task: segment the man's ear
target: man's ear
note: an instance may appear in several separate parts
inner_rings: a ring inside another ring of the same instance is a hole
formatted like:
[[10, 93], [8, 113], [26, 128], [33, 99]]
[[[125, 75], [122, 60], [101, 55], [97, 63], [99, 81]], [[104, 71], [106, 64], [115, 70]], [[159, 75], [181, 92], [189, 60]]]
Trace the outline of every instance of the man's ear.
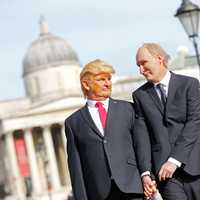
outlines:
[[160, 64], [164, 64], [164, 58], [162, 56], [158, 55], [157, 57], [160, 63]]
[[85, 90], [89, 91], [90, 88], [88, 83], [87, 80], [83, 80], [82, 83], [83, 86]]

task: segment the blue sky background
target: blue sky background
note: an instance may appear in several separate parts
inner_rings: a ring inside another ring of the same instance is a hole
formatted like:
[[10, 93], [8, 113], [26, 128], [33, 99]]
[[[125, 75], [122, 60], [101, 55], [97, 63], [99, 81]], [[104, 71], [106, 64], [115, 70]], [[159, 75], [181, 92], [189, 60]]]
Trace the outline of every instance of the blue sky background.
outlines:
[[[151, 1], [145, 0], [100, 0], [102, 1], [89, 0], [0, 0], [0, 72], [0, 100], [9, 99], [24, 96], [24, 86], [22, 78], [22, 62], [25, 52], [32, 41], [38, 38], [39, 32], [39, 21], [40, 15], [44, 15], [49, 25], [50, 32], [67, 40], [78, 54], [81, 64], [84, 64], [96, 58], [102, 58], [115, 67], [118, 75], [132, 75], [138, 73], [135, 61], [135, 56], [137, 49], [142, 43], [154, 41], [159, 43], [168, 51], [173, 59], [176, 55], [176, 51], [179, 46], [187, 46], [193, 55], [193, 47], [177, 18], [173, 17], [182, 0], [155, 0]], [[200, 5], [200, 0], [192, 0], [193, 3]]]

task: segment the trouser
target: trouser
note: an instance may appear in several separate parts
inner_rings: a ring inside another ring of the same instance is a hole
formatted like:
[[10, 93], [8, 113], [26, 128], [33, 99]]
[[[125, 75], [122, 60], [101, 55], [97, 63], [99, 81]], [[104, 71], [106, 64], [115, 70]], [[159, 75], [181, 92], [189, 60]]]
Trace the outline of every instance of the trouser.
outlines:
[[185, 172], [180, 168], [181, 169], [177, 169], [172, 178], [159, 184], [160, 191], [164, 200], [200, 200], [200, 176], [192, 176], [188, 174]]
[[111, 189], [109, 195], [105, 200], [141, 200], [145, 199], [143, 198], [143, 194], [138, 194], [128, 193], [124, 193], [121, 191], [120, 190], [114, 181], [112, 179], [111, 185]]

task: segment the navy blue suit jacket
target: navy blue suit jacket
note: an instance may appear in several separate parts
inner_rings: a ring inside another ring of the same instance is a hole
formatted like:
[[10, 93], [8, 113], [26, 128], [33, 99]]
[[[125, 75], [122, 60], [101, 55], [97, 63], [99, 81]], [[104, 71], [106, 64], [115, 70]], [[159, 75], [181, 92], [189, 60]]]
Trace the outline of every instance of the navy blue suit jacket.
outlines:
[[[152, 83], [147, 82], [133, 93], [133, 96], [136, 114], [136, 121], [135, 119], [136, 127], [135, 133], [137, 136], [137, 145], [145, 145], [146, 151], [146, 155], [142, 158], [144, 159], [152, 156], [152, 169], [154, 173], [158, 173], [163, 163], [170, 157], [174, 158], [182, 163], [182, 168], [188, 173], [192, 175], [200, 175], [200, 102], [200, 97], [199, 82], [197, 79], [177, 74], [171, 73], [171, 78], [169, 84], [166, 108], [164, 109]], [[139, 162], [142, 168], [144, 163], [142, 159]], [[147, 164], [145, 169], [149, 168], [151, 171], [150, 165]]]
[[65, 126], [67, 141], [68, 162], [74, 196], [76, 200], [102, 200], [106, 198], [110, 191], [111, 179], [113, 179], [121, 191], [127, 193], [143, 193], [141, 179], [136, 160], [134, 145], [134, 135], [133, 131], [134, 125], [134, 119], [135, 117], [132, 103], [118, 100], [114, 100], [110, 98], [109, 103], [105, 132], [103, 137], [98, 129], [92, 119], [86, 105], [66, 119]]

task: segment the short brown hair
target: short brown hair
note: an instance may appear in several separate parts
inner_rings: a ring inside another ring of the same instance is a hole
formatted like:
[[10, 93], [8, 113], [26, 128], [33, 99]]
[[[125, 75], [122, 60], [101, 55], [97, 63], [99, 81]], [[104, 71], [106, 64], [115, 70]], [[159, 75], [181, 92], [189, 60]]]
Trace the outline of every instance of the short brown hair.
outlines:
[[158, 55], [163, 57], [164, 59], [164, 63], [165, 67], [167, 67], [169, 59], [170, 59], [170, 57], [166, 52], [159, 44], [155, 43], [144, 43], [141, 48], [146, 48], [152, 56], [158, 56]]
[[91, 76], [93, 76], [103, 73], [114, 74], [115, 72], [115, 71], [112, 66], [112, 65], [109, 64], [100, 59], [96, 59], [96, 60], [90, 62], [85, 65], [82, 70], [80, 74], [81, 89], [82, 89], [84, 96], [86, 96], [86, 93], [85, 88], [84, 88], [82, 83], [84, 80], [88, 80]]

